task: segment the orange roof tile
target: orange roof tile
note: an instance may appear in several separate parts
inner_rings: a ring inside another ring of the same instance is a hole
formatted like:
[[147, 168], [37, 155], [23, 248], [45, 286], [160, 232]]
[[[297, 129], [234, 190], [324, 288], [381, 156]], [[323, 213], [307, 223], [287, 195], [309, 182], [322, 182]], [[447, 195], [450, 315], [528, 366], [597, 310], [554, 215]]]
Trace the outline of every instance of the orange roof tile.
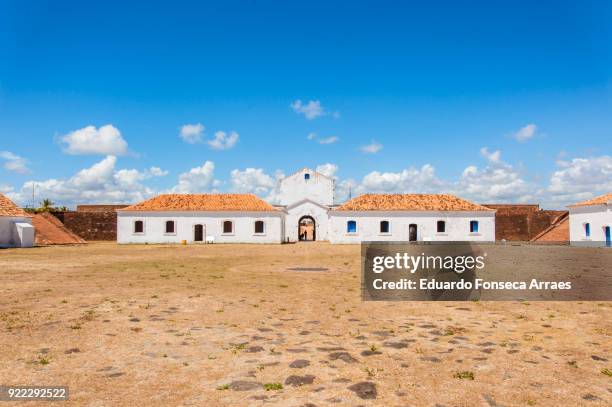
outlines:
[[494, 211], [494, 210], [457, 197], [449, 194], [367, 194], [356, 197], [333, 210], [340, 211]]
[[612, 193], [608, 193], [594, 198], [592, 199], [581, 202], [575, 204], [569, 205], [569, 207], [582, 206], [598, 205], [607, 203], [612, 202]]
[[268, 203], [253, 194], [163, 194], [116, 211], [265, 211], [276, 212], [278, 210]]
[[537, 235], [531, 239], [531, 241], [540, 242], [555, 242], [560, 243], [569, 241], [569, 213], [565, 213], [560, 216], [547, 228]]
[[9, 198], [2, 194], [0, 194], [0, 216], [21, 217], [33, 217], [29, 214], [12, 202]]

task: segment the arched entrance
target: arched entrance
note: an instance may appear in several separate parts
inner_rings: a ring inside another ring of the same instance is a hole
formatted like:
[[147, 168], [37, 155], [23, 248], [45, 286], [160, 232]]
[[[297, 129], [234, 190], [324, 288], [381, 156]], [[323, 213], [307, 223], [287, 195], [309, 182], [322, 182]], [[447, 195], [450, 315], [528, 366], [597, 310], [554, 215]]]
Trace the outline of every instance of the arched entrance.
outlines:
[[314, 218], [310, 216], [302, 216], [298, 222], [298, 241], [316, 241], [316, 224]]

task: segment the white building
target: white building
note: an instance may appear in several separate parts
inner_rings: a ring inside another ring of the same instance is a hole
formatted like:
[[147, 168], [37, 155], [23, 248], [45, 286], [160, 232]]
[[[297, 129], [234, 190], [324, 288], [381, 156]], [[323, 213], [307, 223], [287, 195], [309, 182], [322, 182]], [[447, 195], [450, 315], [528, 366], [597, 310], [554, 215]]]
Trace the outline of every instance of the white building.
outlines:
[[0, 193], [0, 247], [33, 247], [35, 235], [35, 230], [32, 224], [32, 215], [30, 215], [17, 206], [8, 198], [4, 195]]
[[329, 240], [333, 243], [358, 243], [364, 241], [460, 241], [490, 242], [495, 240], [495, 211], [448, 194], [366, 194], [355, 198], [330, 211], [329, 232]]
[[611, 234], [612, 222], [612, 192], [590, 200], [574, 204], [569, 206], [570, 238], [570, 244], [574, 245], [591, 246], [612, 246], [612, 238]]
[[122, 209], [117, 210], [117, 243], [180, 243], [184, 241], [188, 243], [206, 242], [227, 243], [281, 243], [283, 239], [283, 226], [284, 214], [276, 208], [252, 194], [165, 194]]
[[328, 232], [329, 212], [334, 204], [334, 180], [308, 168], [303, 169], [282, 179], [279, 184], [279, 208], [285, 212], [285, 241], [312, 240], [328, 240]]
[[320, 240], [336, 243], [358, 243], [364, 241], [467, 241], [482, 242], [495, 240], [495, 211], [451, 195], [421, 194], [371, 194], [359, 196], [341, 205], [334, 205], [334, 180], [307, 167], [279, 181], [278, 189], [280, 205], [273, 206], [251, 194], [221, 194], [161, 195], [138, 204], [118, 210], [117, 233], [119, 243], [178, 243], [182, 242], [251, 243], [273, 243]]

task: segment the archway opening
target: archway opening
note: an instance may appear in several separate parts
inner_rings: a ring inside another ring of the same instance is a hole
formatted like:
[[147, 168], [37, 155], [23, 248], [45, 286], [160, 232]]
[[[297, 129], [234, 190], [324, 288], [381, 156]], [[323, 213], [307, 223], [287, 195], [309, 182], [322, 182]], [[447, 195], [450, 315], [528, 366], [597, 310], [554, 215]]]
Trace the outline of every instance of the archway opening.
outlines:
[[298, 226], [298, 241], [316, 241], [316, 224], [314, 218], [310, 216], [304, 216], [299, 219]]

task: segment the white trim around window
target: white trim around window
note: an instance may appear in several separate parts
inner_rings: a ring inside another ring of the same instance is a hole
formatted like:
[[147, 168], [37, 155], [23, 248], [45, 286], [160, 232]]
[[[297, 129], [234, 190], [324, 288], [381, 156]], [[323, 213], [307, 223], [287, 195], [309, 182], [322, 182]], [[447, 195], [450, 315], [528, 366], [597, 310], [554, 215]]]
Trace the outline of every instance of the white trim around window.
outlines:
[[[379, 221], [378, 226], [379, 233], [377, 233], [381, 236], [388, 236], [392, 234], [391, 223], [391, 221], [387, 219], [383, 219]], [[388, 230], [387, 232], [382, 232], [381, 230], [382, 222], [387, 222]]]
[[[233, 236], [235, 233], [235, 223], [233, 220], [229, 219], [225, 219], [221, 221], [221, 234], [225, 236]], [[231, 224], [231, 232], [225, 232], [225, 224], [226, 222], [230, 222]]]
[[[255, 219], [253, 223], [253, 235], [258, 236], [265, 236], [267, 231], [266, 222], [262, 219]], [[258, 222], [262, 222], [263, 231], [261, 232], [257, 232], [256, 230], [256, 226]]]
[[[352, 219], [350, 219], [346, 221], [345, 228], [346, 235], [351, 236], [353, 236], [358, 235], [359, 231], [359, 224], [356, 220]], [[349, 224], [350, 222], [354, 222], [355, 224], [355, 231], [353, 232], [349, 232]]]
[[[132, 235], [145, 235], [146, 229], [146, 224], [145, 219], [134, 219], [132, 223]], [[136, 224], [137, 222], [141, 222], [142, 224], [142, 232], [136, 232]]]
[[[175, 236], [177, 233], [177, 221], [174, 219], [165, 219], [163, 225], [164, 231], [164, 235], [171, 236]], [[167, 223], [169, 222], [173, 222], [173, 228], [174, 232], [167, 232]]]

